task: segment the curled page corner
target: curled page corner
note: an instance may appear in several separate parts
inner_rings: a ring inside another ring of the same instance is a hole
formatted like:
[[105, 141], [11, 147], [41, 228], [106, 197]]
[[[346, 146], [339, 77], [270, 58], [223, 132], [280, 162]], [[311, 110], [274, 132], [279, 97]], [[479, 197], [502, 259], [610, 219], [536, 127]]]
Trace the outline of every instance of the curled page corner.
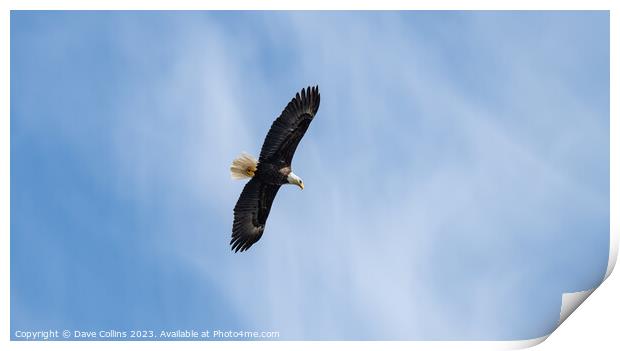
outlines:
[[[556, 328], [560, 326], [590, 295], [597, 287], [587, 290], [562, 294], [562, 301], [560, 315], [559, 319], [556, 325]], [[507, 346], [507, 349], [522, 349], [535, 346], [545, 341], [553, 332], [537, 338], [512, 342]]]
[[596, 287], [591, 289], [577, 292], [567, 293], [562, 294], [562, 301], [559, 321], [558, 321], [557, 325], [560, 325], [585, 301], [596, 288]]
[[[566, 293], [562, 294], [562, 301], [560, 315], [557, 326], [561, 325], [594, 291], [596, 289], [600, 286], [600, 284], [590, 289], [576, 292]], [[617, 261], [618, 253], [619, 239], [617, 235], [613, 235], [613, 231], [610, 236], [610, 249], [608, 263], [605, 275], [601, 283], [609, 277], [613, 270]]]

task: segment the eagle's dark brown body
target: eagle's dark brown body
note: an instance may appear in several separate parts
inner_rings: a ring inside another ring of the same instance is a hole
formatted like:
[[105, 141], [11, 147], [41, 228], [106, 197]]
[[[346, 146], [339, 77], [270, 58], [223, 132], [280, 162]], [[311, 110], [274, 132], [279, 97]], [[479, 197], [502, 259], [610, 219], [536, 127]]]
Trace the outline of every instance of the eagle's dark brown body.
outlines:
[[282, 185], [288, 183], [287, 178], [291, 171], [291, 166], [286, 166], [278, 165], [270, 163], [259, 163], [254, 178], [257, 178], [266, 184], [278, 185]]

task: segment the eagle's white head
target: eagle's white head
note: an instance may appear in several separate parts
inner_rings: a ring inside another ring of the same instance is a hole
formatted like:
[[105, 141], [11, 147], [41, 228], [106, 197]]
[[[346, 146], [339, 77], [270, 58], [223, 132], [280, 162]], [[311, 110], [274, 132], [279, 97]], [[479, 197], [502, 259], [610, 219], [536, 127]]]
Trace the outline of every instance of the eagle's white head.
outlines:
[[302, 179], [296, 175], [291, 171], [288, 175], [287, 178], [288, 183], [293, 184], [299, 186], [302, 190], [304, 189], [304, 185]]

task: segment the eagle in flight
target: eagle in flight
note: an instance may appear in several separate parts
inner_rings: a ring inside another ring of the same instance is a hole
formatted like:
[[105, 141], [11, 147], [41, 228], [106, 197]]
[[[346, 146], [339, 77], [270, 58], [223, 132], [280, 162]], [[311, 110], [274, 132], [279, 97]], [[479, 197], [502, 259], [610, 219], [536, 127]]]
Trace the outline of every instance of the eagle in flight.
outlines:
[[291, 163], [297, 147], [318, 110], [320, 102], [320, 97], [318, 86], [302, 89], [288, 104], [281, 114], [273, 123], [264, 141], [258, 161], [249, 154], [243, 153], [233, 161], [230, 167], [232, 179], [240, 179], [251, 178], [244, 187], [234, 209], [234, 218], [232, 232], [231, 249], [235, 251], [245, 251], [260, 239], [264, 231], [267, 218], [276, 195], [281, 186], [285, 184], [297, 185], [301, 189], [305, 188], [302, 179], [293, 173]]

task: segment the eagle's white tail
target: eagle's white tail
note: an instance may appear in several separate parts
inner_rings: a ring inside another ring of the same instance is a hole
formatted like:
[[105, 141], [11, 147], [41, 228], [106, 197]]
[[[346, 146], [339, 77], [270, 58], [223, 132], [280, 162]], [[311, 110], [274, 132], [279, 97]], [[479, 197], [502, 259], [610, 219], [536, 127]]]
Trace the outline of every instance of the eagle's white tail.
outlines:
[[234, 159], [230, 167], [231, 174], [231, 178], [238, 180], [253, 177], [257, 169], [258, 161], [251, 155], [244, 152]]

